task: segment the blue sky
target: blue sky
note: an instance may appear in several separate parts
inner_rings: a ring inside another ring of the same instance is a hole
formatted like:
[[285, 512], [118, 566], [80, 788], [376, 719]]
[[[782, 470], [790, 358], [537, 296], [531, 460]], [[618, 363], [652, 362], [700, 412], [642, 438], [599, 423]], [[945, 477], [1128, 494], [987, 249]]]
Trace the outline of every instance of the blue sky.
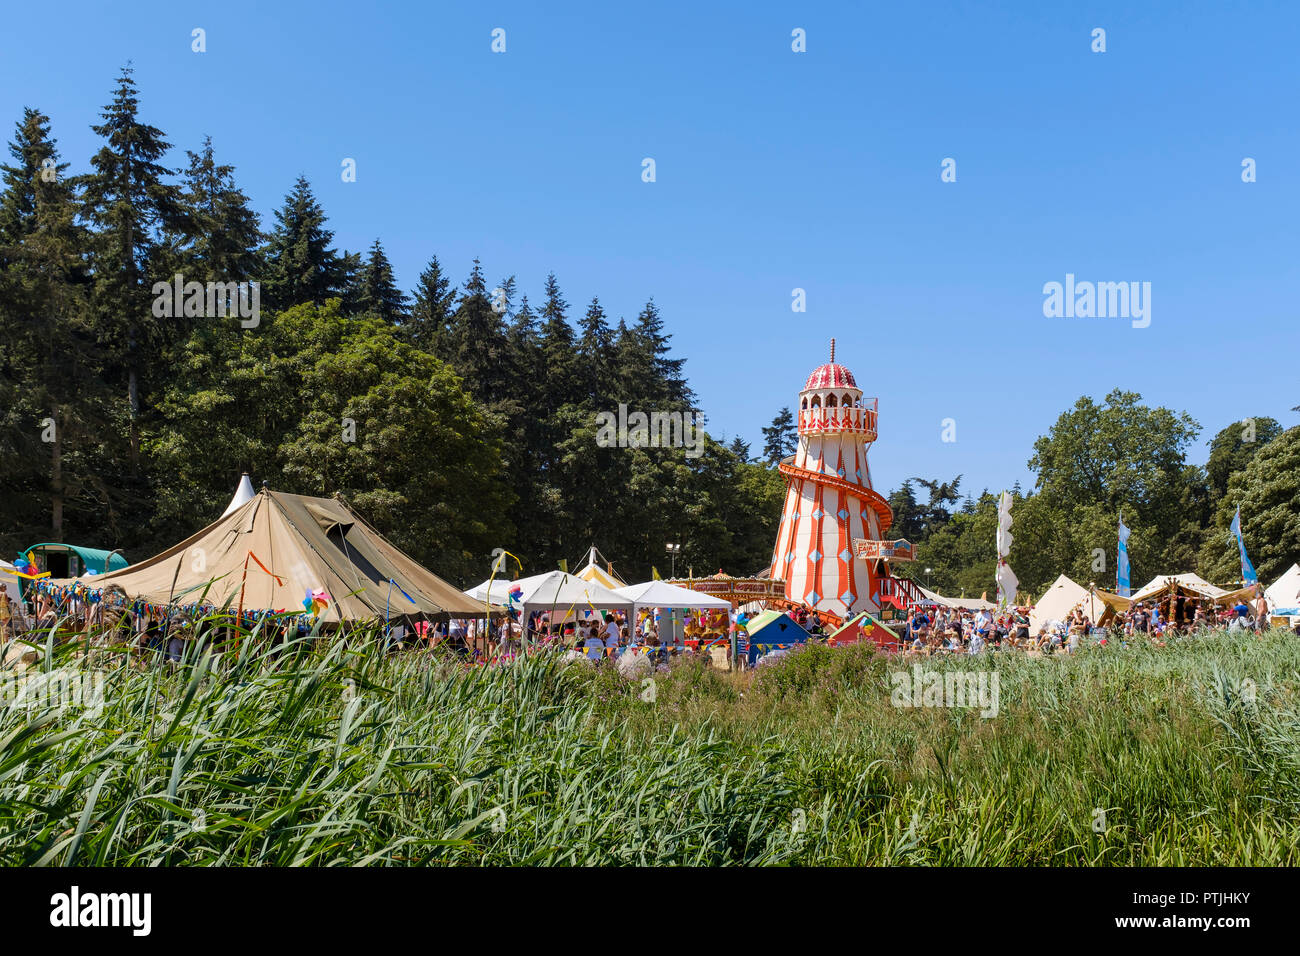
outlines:
[[[207, 133], [267, 221], [299, 173], [310, 178], [342, 249], [364, 249], [379, 236], [407, 289], [433, 253], [460, 279], [478, 255], [492, 281], [513, 273], [535, 304], [552, 269], [577, 316], [595, 294], [612, 317], [632, 318], [653, 294], [714, 432], [753, 440], [825, 357], [830, 336], [866, 394], [880, 397], [881, 433], [872, 455], [875, 484], [889, 490], [907, 476], [964, 476], [963, 489], [1030, 484], [1030, 445], [1082, 394], [1100, 398], [1117, 385], [1194, 416], [1206, 430], [1192, 458], [1217, 428], [1250, 415], [1271, 415], [1290, 427], [1300, 400], [1300, 131], [1300, 3], [1081, 3], [773, 4], [397, 4], [225, 2], [37, 5], [7, 10], [0, 115], [7, 135], [27, 104], [49, 113], [65, 159], [82, 172], [97, 145], [91, 131], [121, 65], [133, 60], [144, 119], [167, 132], [176, 168]], [[1151, 282], [1151, 326], [1137, 330], [1124, 318], [1044, 318], [1042, 285], [1070, 273], [1082, 280]], [[1242, 158], [1256, 159], [1258, 182], [1241, 182]], [[940, 182], [941, 160], [956, 159], [957, 182]], [[641, 182], [642, 158], [656, 159], [657, 182]], [[357, 182], [341, 182], [343, 158], [357, 160]], [[491, 30], [506, 29], [506, 53], [491, 52]], [[206, 30], [207, 53], [191, 52], [193, 28]], [[806, 289], [807, 312], [791, 312], [793, 288]], [[791, 52], [794, 28], [806, 30], [807, 53]], [[957, 442], [941, 441], [942, 419], [955, 419]], [[1095, 27], [1106, 29], [1106, 53], [1090, 50]]]

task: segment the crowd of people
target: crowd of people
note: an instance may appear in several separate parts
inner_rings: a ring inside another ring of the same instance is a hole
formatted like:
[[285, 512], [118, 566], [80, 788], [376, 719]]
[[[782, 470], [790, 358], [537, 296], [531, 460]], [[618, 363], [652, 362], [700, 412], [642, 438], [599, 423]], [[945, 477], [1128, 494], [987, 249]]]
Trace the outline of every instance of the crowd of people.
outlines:
[[[1031, 624], [1030, 607], [1019, 606], [999, 610], [917, 605], [895, 629], [903, 632], [897, 649], [909, 655], [976, 654], [986, 651], [1073, 652], [1084, 642], [1148, 640], [1161, 647], [1169, 636], [1213, 629], [1265, 631], [1271, 618], [1263, 594], [1228, 607], [1206, 598], [1181, 596], [1138, 602], [1115, 614], [1102, 614], [1102, 622], [1093, 621], [1081, 604], [1062, 618]], [[655, 609], [643, 609], [634, 620], [624, 611], [588, 611], [533, 614], [526, 623], [505, 617], [388, 623], [383, 627], [387, 645], [395, 649], [414, 645], [445, 650], [467, 661], [484, 663], [516, 655], [525, 647], [560, 649], [593, 661], [613, 660], [632, 647], [657, 659], [683, 654], [706, 653], [714, 647], [728, 646], [732, 634], [743, 640], [751, 617], [745, 609], [715, 612], [657, 613]], [[59, 607], [48, 594], [36, 593], [31, 611], [0, 588], [0, 646], [53, 627], [92, 638], [98, 644], [124, 644], [173, 662], [180, 660], [194, 626], [185, 614], [157, 609], [139, 610], [117, 586], [109, 586], [98, 603]], [[817, 641], [825, 638], [833, 623], [804, 607], [785, 612]], [[276, 639], [287, 638], [284, 626], [273, 625]]]
[[[1080, 604], [1062, 619], [1043, 620], [1035, 627], [1031, 624], [1030, 607], [1013, 607], [999, 611], [936, 607], [914, 607], [907, 619], [901, 649], [911, 654], [979, 653], [985, 650], [1013, 650], [1046, 653], [1075, 651], [1085, 639], [1102, 645], [1112, 640], [1147, 639], [1161, 647], [1169, 636], [1212, 630], [1249, 630], [1261, 632], [1270, 628], [1270, 617], [1266, 600], [1261, 593], [1253, 600], [1242, 600], [1231, 606], [1219, 605], [1207, 598], [1184, 597], [1135, 603], [1101, 623], [1093, 621]], [[1300, 637], [1300, 621], [1292, 628]]]
[[615, 658], [632, 646], [664, 657], [692, 653], [726, 641], [736, 617], [733, 613], [730, 622], [721, 623], [704, 614], [688, 613], [681, 616], [679, 628], [670, 625], [671, 618], [664, 618], [647, 608], [632, 622], [625, 611], [591, 611], [557, 614], [554, 622], [546, 611], [535, 615], [527, 622], [526, 636], [519, 621], [497, 617], [486, 619], [457, 619], [417, 624], [414, 629], [415, 639], [428, 648], [442, 648], [463, 658], [483, 661], [518, 654], [523, 647], [525, 635], [529, 647], [568, 650], [595, 661]]

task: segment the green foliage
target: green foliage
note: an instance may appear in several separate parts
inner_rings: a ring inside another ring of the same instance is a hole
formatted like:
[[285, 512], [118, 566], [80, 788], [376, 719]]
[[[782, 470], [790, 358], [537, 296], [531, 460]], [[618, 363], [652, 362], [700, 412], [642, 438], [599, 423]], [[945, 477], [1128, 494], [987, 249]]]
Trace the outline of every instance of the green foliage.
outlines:
[[[1288, 634], [1207, 634], [1173, 639], [1168, 646], [1085, 647], [1076, 655], [1038, 658], [1012, 654], [925, 660], [919, 666], [942, 675], [982, 668], [998, 677], [998, 715], [983, 720], [976, 709], [894, 706], [894, 675], [916, 664], [873, 653], [871, 646], [806, 648], [751, 675], [720, 673], [690, 658], [656, 670], [653, 700], [613, 670], [541, 655], [501, 667], [463, 669], [436, 654], [383, 655], [373, 630], [319, 643], [300, 640], [272, 651], [258, 632], [216, 657], [192, 641], [179, 668], [127, 666], [123, 651], [101, 649], [90, 664], [69, 644], [24, 677], [23, 702], [0, 709], [0, 863], [7, 865], [668, 865], [1295, 866], [1300, 848], [1300, 645]], [[40, 692], [93, 672], [101, 682], [102, 707], [91, 710]]]
[[1220, 430], [1210, 442], [1210, 452], [1206, 467], [1207, 485], [1212, 499], [1218, 501], [1226, 495], [1230, 478], [1244, 467], [1262, 447], [1282, 433], [1282, 426], [1272, 417], [1260, 416], [1245, 419], [1241, 422], [1231, 424]]
[[764, 460], [770, 465], [776, 466], [785, 458], [795, 453], [798, 439], [796, 423], [789, 406], [782, 408], [773, 419], [771, 425], [762, 429], [764, 440]]
[[1233, 514], [1239, 504], [1243, 515], [1242, 528], [1248, 554], [1261, 581], [1269, 585], [1300, 558], [1300, 427], [1292, 427], [1261, 447], [1241, 469], [1231, 474], [1226, 495], [1219, 502], [1213, 526], [1207, 533], [1201, 556], [1201, 574], [1219, 582], [1237, 582], [1242, 577], [1238, 548], [1228, 529]]
[[343, 295], [348, 283], [344, 262], [332, 247], [333, 233], [325, 227], [325, 216], [305, 177], [300, 176], [281, 208], [275, 214], [276, 226], [263, 253], [267, 263], [268, 273], [263, 293], [263, 304], [275, 311], [300, 303], [322, 303], [328, 298]]

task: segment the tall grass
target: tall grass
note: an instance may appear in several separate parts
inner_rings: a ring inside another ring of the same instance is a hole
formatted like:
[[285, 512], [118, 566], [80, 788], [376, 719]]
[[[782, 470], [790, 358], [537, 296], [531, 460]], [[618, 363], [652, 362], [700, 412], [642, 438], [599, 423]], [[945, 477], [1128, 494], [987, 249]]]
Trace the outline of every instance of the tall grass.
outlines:
[[654, 693], [613, 671], [541, 655], [501, 667], [468, 669], [428, 652], [383, 654], [374, 634], [297, 641], [272, 651], [256, 638], [218, 654], [196, 641], [180, 666], [134, 666], [125, 651], [49, 646], [39, 667], [46, 672], [95, 670], [103, 682], [103, 706], [87, 708], [45, 701], [0, 706], [0, 863], [29, 865], [828, 864], [1278, 865], [1300, 863], [1300, 642], [1282, 631], [1260, 637], [1214, 634], [1172, 641], [1168, 647], [1088, 648], [1071, 657], [1035, 659], [1014, 654], [922, 661], [926, 669], [996, 669], [1000, 686], [999, 716], [982, 720], [975, 710], [893, 707], [889, 673], [914, 663], [875, 655], [869, 648], [808, 648], [751, 675], [720, 673], [690, 659], [653, 673]]

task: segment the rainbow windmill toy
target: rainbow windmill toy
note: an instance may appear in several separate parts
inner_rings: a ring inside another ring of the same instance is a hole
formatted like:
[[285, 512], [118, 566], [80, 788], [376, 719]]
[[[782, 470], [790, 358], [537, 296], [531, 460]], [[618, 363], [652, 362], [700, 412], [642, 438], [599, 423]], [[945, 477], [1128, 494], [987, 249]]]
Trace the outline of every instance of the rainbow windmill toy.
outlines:
[[34, 580], [49, 577], [51, 572], [41, 572], [35, 563], [35, 559], [31, 552], [20, 554], [13, 563], [15, 571], [11, 572], [20, 577]]
[[318, 616], [321, 611], [329, 607], [329, 595], [324, 589], [306, 590], [306, 595], [303, 602], [303, 606], [306, 612], [313, 617]]

